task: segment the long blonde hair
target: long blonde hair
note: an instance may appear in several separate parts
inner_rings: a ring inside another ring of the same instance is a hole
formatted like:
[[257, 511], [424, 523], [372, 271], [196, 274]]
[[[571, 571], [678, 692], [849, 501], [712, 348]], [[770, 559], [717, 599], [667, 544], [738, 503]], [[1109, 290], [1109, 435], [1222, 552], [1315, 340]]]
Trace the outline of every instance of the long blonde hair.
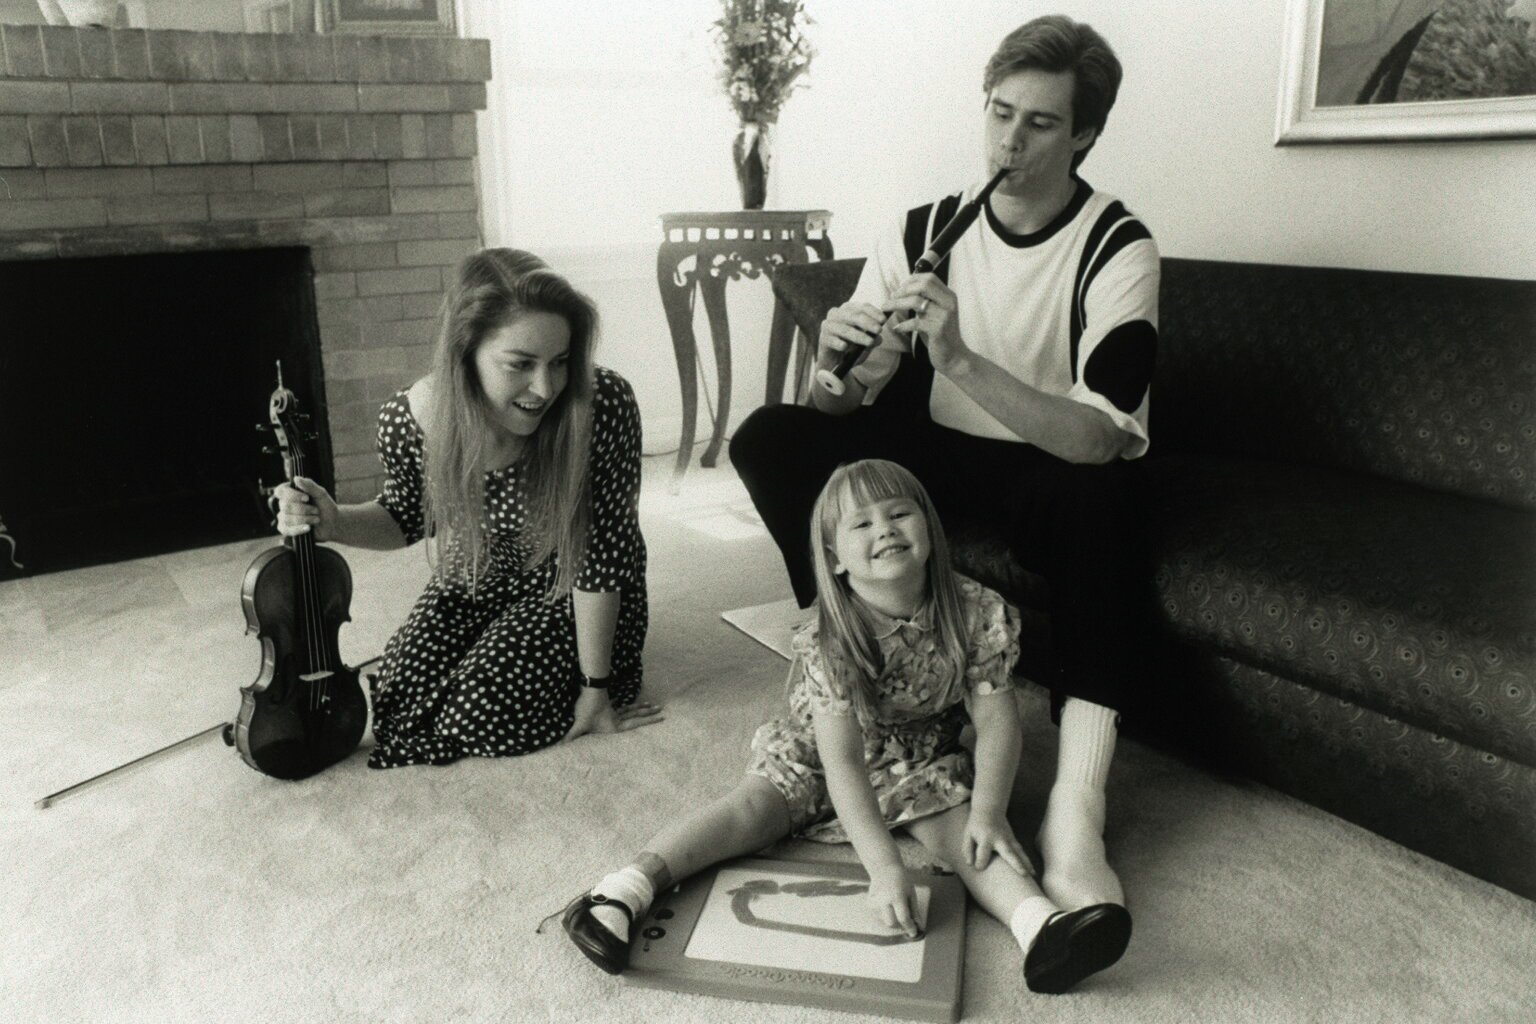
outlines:
[[523, 454], [523, 479], [530, 509], [525, 531], [532, 549], [525, 569], [556, 559], [556, 573], [545, 599], [553, 602], [569, 594], [585, 551], [591, 515], [588, 465], [593, 403], [593, 349], [599, 325], [595, 304], [535, 255], [518, 249], [488, 248], [464, 258], [442, 306], [432, 372], [432, 400], [424, 454], [426, 532], [435, 544], [434, 573], [467, 584], [472, 592], [488, 557], [484, 501], [489, 444], [495, 435], [494, 419], [475, 365], [475, 353], [487, 337], [528, 311], [560, 315], [570, 327], [567, 384], [546, 412]]
[[966, 666], [967, 631], [958, 583], [952, 568], [946, 535], [930, 497], [920, 482], [905, 468], [888, 460], [870, 459], [842, 465], [834, 471], [815, 502], [811, 517], [811, 541], [818, 594], [819, 643], [833, 694], [851, 700], [861, 721], [870, 720], [874, 682], [884, 668], [876, 636], [846, 578], [833, 571], [834, 541], [838, 521], [849, 511], [874, 502], [897, 498], [912, 500], [922, 510], [928, 524], [930, 548], [924, 601], [917, 614], [928, 613], [949, 671], [940, 670], [940, 705], [949, 704], [955, 686], [963, 685]]

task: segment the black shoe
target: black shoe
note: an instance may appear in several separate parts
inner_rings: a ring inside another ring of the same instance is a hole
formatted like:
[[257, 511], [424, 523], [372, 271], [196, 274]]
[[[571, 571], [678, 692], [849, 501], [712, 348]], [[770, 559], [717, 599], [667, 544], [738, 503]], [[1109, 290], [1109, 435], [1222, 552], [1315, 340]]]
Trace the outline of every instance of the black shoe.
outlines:
[[573, 942], [584, 955], [606, 972], [617, 975], [627, 967], [630, 944], [628, 938], [620, 939], [592, 915], [593, 906], [612, 906], [623, 912], [629, 922], [629, 931], [633, 931], [634, 915], [633, 910], [620, 900], [610, 899], [600, 894], [584, 893], [572, 900], [562, 915], [562, 926]]
[[1048, 994], [1064, 993], [1089, 976], [1110, 966], [1120, 959], [1128, 945], [1132, 924], [1128, 911], [1121, 905], [1105, 903], [1056, 914], [1049, 918], [1031, 945], [1025, 959], [1024, 971], [1027, 987], [1034, 992]]

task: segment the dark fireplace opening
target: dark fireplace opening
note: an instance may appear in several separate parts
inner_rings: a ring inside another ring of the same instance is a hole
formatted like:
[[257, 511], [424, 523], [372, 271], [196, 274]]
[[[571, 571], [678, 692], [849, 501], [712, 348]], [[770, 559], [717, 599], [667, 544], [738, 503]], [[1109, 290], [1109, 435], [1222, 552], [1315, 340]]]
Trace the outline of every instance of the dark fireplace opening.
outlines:
[[265, 422], [280, 359], [286, 386], [293, 391], [315, 437], [305, 445], [307, 473], [331, 489], [334, 483], [309, 249], [272, 248], [211, 252], [0, 262], [0, 579], [134, 558], [272, 534], [262, 487], [282, 479], [281, 459], [262, 450], [274, 440], [254, 427]]

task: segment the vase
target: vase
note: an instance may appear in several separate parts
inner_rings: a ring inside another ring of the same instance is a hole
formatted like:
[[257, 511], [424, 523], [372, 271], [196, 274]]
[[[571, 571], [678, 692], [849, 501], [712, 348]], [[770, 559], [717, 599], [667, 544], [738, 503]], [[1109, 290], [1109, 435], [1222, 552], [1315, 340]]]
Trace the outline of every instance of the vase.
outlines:
[[739, 127], [734, 139], [732, 149], [736, 174], [740, 190], [743, 209], [754, 210], [763, 209], [766, 197], [768, 176], [772, 153], [772, 124], [765, 122], [745, 122]]

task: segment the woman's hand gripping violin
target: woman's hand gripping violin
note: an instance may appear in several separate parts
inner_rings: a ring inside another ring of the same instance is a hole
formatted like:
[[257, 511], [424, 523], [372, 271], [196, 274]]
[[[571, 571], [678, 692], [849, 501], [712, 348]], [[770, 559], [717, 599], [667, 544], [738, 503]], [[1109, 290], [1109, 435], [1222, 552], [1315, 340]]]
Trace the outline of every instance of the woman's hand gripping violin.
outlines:
[[[227, 736], [246, 763], [265, 774], [284, 779], [306, 778], [347, 757], [358, 747], [367, 722], [367, 703], [355, 669], [342, 664], [337, 640], [340, 623], [350, 620], [351, 572], [344, 558], [333, 549], [318, 544], [309, 532], [262, 552], [251, 564], [243, 580], [241, 598], [249, 632], [256, 632], [262, 643], [262, 665], [257, 681], [241, 689], [243, 705]], [[277, 386], [269, 400], [269, 416], [289, 482], [305, 474], [300, 412], [294, 394], [283, 386], [280, 363]]]

